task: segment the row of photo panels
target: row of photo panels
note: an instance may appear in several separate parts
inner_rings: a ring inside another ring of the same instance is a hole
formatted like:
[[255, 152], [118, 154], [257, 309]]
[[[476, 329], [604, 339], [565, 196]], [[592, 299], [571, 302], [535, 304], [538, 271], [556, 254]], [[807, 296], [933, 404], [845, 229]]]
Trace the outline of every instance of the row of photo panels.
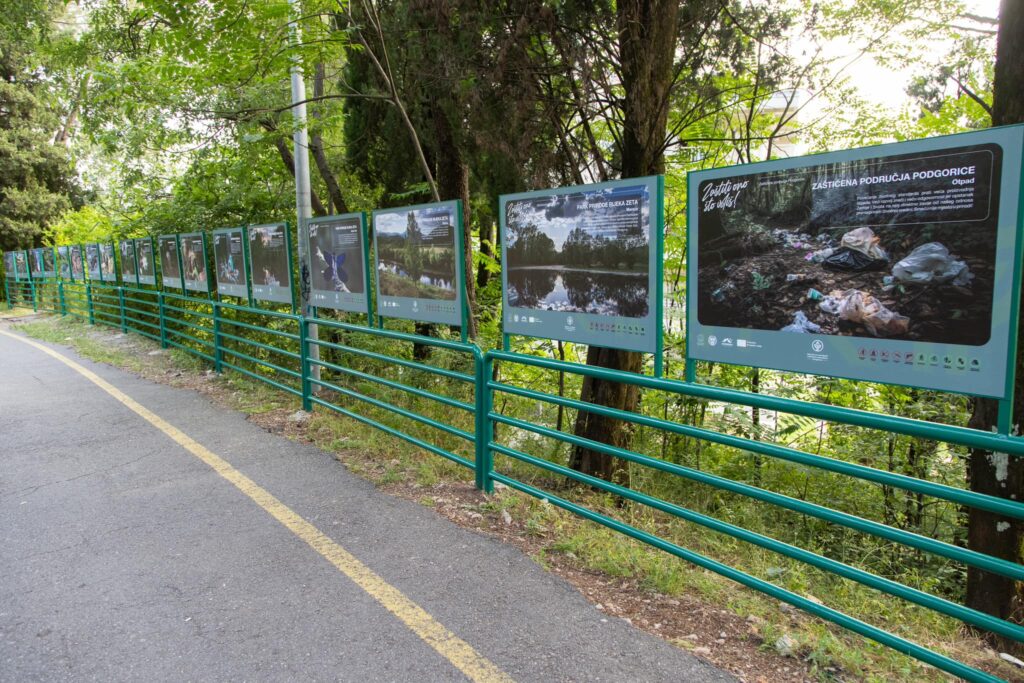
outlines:
[[[3, 264], [6, 278], [17, 281], [59, 279], [63, 281], [159, 286], [165, 291], [205, 296], [232, 297], [251, 305], [258, 302], [295, 306], [296, 261], [293, 256], [294, 236], [288, 223], [278, 222], [152, 237], [5, 252]], [[377, 211], [373, 215], [379, 304], [381, 315], [461, 326], [463, 322], [462, 265], [456, 255], [462, 251], [461, 205], [457, 200]], [[310, 265], [310, 304], [316, 307], [363, 314], [371, 312], [369, 222], [362, 212], [310, 219], [306, 223], [307, 239], [297, 241], [308, 248], [307, 261]]]

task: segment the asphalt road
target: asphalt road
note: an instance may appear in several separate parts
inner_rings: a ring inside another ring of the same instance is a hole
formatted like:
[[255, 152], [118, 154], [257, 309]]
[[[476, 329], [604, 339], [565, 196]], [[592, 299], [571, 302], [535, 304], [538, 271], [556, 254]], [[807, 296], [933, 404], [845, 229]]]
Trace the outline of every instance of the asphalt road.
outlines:
[[[0, 680], [262, 680], [435, 681], [466, 680], [467, 676], [446, 656], [230, 481], [83, 375], [37, 349], [0, 334]], [[733, 681], [732, 676], [595, 609], [572, 587], [513, 548], [450, 523], [422, 506], [381, 494], [321, 450], [269, 434], [193, 392], [156, 384], [57, 349], [220, 457], [351, 554], [505, 674], [518, 681]]]

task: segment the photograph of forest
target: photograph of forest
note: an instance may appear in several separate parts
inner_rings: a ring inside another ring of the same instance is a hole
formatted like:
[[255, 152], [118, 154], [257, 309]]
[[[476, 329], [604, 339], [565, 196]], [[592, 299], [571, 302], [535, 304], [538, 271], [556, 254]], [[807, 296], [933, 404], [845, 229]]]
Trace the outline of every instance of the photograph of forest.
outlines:
[[381, 295], [399, 297], [442, 300], [452, 300], [456, 298], [455, 284], [456, 280], [454, 232], [455, 219], [451, 208], [446, 206], [415, 209], [400, 209], [374, 213], [374, 225], [378, 275], [380, 279], [379, 287]]
[[16, 274], [15, 257], [13, 252], [4, 252], [4, 264], [5, 276], [8, 278], [16, 278]]
[[508, 301], [510, 306], [542, 310], [613, 315], [635, 318], [646, 316], [649, 310], [650, 204], [646, 186], [638, 185], [567, 194], [552, 194], [508, 201], [505, 211], [506, 266], [508, 270]]
[[173, 287], [181, 287], [181, 282], [180, 264], [178, 257], [178, 241], [177, 236], [173, 235], [161, 236], [158, 239], [162, 272], [163, 285]]
[[990, 337], [996, 255], [1000, 174], [998, 149], [981, 148], [964, 148], [942, 156], [923, 154], [822, 165], [796, 171], [780, 171], [704, 181], [699, 189], [698, 272], [698, 317], [702, 325], [974, 345], [984, 345]]

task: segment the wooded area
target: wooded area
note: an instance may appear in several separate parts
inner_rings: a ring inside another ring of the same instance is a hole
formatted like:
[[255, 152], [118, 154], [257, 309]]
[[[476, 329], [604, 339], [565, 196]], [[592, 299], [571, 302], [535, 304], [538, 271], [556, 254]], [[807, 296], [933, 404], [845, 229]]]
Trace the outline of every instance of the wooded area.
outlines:
[[[165, 0], [106, 0], [82, 4], [51, 0], [11, 0], [0, 18], [0, 249], [102, 242], [85, 260], [101, 268], [124, 238], [152, 236], [167, 276], [177, 277], [177, 245], [157, 236], [259, 222], [296, 221], [289, 72], [300, 67], [307, 81], [313, 212], [316, 216], [461, 199], [464, 252], [454, 253], [452, 234], [424, 231], [410, 212], [405, 234], [378, 235], [377, 247], [390, 269], [378, 276], [386, 293], [454, 299], [454, 258], [465, 261], [471, 338], [484, 349], [501, 347], [499, 194], [656, 174], [666, 175], [665, 278], [669, 312], [685, 308], [687, 171], [1024, 122], [1024, 2], [1003, 0], [999, 18], [980, 16], [959, 0], [771, 2], [641, 0], [550, 2], [546, 0], [389, 0], [181, 3]], [[507, 380], [538, 387], [557, 384], [559, 395], [796, 448], [1015, 501], [1024, 496], [1024, 460], [929, 442], [662, 394], [597, 378], [571, 378], [518, 366]], [[1021, 563], [1024, 523], [886, 486], [861, 486], [722, 446], [630, 427], [597, 413], [559, 408], [534, 418], [587, 439], [646, 452], [662, 459], [878, 520], [895, 528]], [[536, 454], [726, 519], [1006, 619], [1024, 621], [1024, 586], [1009, 578], [943, 560], [826, 524], [808, 524], [782, 511], [766, 514], [752, 501], [659, 482], [622, 460], [584, 447], [554, 448], [536, 442]], [[743, 239], [723, 240], [720, 256], [741, 265], [703, 264], [698, 275], [715, 314], [750, 327], [781, 330], [807, 302], [806, 291], [883, 285], [883, 272], [836, 273], [807, 260], [810, 252], [837, 246], [842, 234], [782, 234], [759, 224], [758, 206], [750, 206], [742, 223]], [[593, 310], [603, 287], [618, 293], [619, 315], [646, 314], [646, 280], [639, 282], [641, 244], [612, 242], [579, 232], [558, 246], [526, 222], [502, 237], [531, 272], [510, 270], [510, 287], [523, 302], [541, 302], [560, 286], [573, 310]], [[990, 430], [998, 419], [996, 402], [936, 392], [705, 363], [697, 370], [703, 383]], [[899, 338], [980, 343], [990, 316], [993, 241], [980, 234], [952, 233], [941, 237], [975, 275], [970, 290], [893, 291], [883, 303], [911, 319]], [[633, 372], [648, 370], [653, 360], [637, 352], [519, 339], [520, 351]], [[912, 74], [901, 110], [882, 108], [857, 90], [850, 76], [867, 59]], [[825, 599], [864, 606], [830, 578], [783, 572], [769, 577]], [[666, 320], [665, 374], [683, 378], [686, 330], [674, 314]], [[881, 245], [901, 257], [923, 238], [881, 232]], [[1015, 431], [1024, 423], [1024, 372], [1018, 359]], [[896, 612], [907, 630], [950, 628]], [[456, 334], [447, 327], [408, 323], [406, 330], [445, 337]], [[509, 414], [533, 414], [537, 407], [513, 400], [499, 407]], [[206, 280], [182, 242], [187, 278]], [[262, 252], [252, 257], [269, 279], [282, 279]], [[836, 334], [868, 334], [855, 326], [836, 327]], [[1020, 645], [986, 636], [1007, 652]], [[759, 558], [738, 559], [771, 574]]]

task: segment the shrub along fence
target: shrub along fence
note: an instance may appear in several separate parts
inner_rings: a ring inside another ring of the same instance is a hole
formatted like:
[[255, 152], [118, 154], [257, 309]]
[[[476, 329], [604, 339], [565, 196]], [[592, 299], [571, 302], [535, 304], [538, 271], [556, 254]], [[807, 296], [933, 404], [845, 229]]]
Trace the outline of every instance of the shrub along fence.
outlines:
[[[936, 595], [708, 515], [634, 487], [593, 477], [561, 464], [556, 458], [528, 454], [525, 445], [539, 439], [600, 452], [663, 476], [698, 484], [1015, 580], [1024, 581], [1022, 565], [843, 511], [634, 451], [586, 439], [494, 409], [496, 396], [602, 415], [662, 433], [678, 435], [835, 476], [905, 491], [1015, 519], [1024, 519], [1024, 503], [965, 490], [911, 476], [669, 420], [610, 408], [495, 379], [497, 365], [529, 367], [550, 373], [607, 380], [673, 396], [771, 411], [1024, 458], [1024, 438], [929, 422], [682, 381], [633, 374], [498, 350], [484, 354], [475, 344], [433, 338], [183, 294], [105, 283], [7, 279], [4, 284], [8, 307], [21, 305], [139, 334], [208, 362], [217, 371], [232, 370], [298, 397], [307, 411], [316, 405], [371, 426], [472, 471], [477, 487], [490, 493], [497, 482], [550, 503], [967, 680], [998, 681], [993, 676], [871, 624], [560, 495], [560, 482], [575, 482], [644, 507], [666, 518], [683, 520], [1020, 643], [1024, 641], [1024, 628]], [[427, 360], [410, 351], [415, 346], [433, 349]], [[319, 325], [319, 339], [308, 337], [309, 325]]]

